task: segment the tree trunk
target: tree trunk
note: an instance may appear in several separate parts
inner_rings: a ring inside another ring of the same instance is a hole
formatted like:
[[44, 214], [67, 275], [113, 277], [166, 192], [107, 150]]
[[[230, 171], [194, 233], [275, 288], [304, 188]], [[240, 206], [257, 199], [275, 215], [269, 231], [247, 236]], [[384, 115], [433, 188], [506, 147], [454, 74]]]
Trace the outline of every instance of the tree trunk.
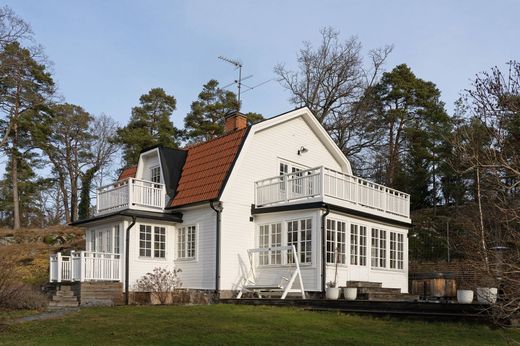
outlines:
[[90, 215], [90, 192], [92, 181], [99, 168], [98, 166], [93, 166], [87, 170], [84, 174], [81, 179], [81, 193], [79, 207], [79, 219], [87, 219]]
[[70, 216], [71, 222], [77, 221], [78, 215], [78, 177], [74, 176], [69, 177], [71, 181], [70, 208]]
[[18, 156], [18, 152], [17, 148], [18, 142], [18, 125], [14, 119], [15, 122], [13, 128], [12, 156], [11, 158], [12, 162], [12, 167], [11, 172], [13, 192], [13, 229], [16, 230], [20, 229], [21, 225], [20, 216], [19, 193], [18, 188], [18, 174], [17, 170]]

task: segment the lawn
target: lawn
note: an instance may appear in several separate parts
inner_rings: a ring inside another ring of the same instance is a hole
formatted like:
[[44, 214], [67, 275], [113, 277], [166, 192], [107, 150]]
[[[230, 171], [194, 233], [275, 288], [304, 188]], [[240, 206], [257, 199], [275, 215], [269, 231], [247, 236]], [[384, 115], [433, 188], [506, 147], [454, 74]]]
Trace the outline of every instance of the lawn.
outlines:
[[212, 305], [208, 306], [138, 306], [110, 308], [86, 308], [62, 318], [42, 321], [36, 321], [10, 325], [3, 328], [0, 332], [0, 344], [26, 345], [31, 344], [45, 345], [84, 344], [109, 345], [130, 344], [135, 345], [146, 344], [339, 344], [372, 345], [376, 344], [395, 345], [489, 345], [506, 344], [512, 340], [520, 340], [520, 332], [512, 330], [493, 330], [483, 325], [473, 324], [443, 323], [406, 321], [331, 313], [310, 312], [295, 308], [252, 306]]

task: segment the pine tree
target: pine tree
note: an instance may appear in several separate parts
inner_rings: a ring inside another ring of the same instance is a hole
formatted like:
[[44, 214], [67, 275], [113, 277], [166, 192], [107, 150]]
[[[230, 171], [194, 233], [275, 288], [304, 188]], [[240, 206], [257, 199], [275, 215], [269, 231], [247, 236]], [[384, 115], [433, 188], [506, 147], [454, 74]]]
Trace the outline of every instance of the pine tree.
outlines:
[[0, 55], [0, 109], [6, 116], [0, 122], [0, 131], [4, 142], [0, 146], [5, 150], [11, 162], [10, 170], [12, 183], [13, 213], [13, 228], [17, 229], [21, 226], [20, 213], [20, 204], [18, 166], [21, 162], [21, 149], [26, 148], [30, 150], [30, 142], [33, 132], [40, 122], [38, 118], [46, 108], [50, 98], [54, 92], [54, 83], [50, 74], [43, 63], [38, 62], [29, 49], [23, 48], [18, 42], [6, 44]]
[[140, 150], [153, 145], [161, 145], [174, 148], [178, 146], [178, 131], [174, 126], [171, 117], [176, 108], [176, 100], [174, 96], [168, 94], [161, 88], [153, 88], [147, 94], [140, 96], [140, 105], [133, 108], [129, 123], [124, 127], [118, 130], [117, 141], [123, 145], [123, 155], [127, 166], [134, 165], [138, 162]]
[[[216, 137], [224, 133], [225, 116], [230, 112], [239, 109], [239, 103], [236, 96], [233, 92], [220, 88], [218, 81], [212, 79], [203, 86], [203, 90], [198, 94], [198, 99], [191, 104], [191, 110], [184, 119], [185, 124], [186, 138], [190, 143], [202, 142]], [[263, 119], [262, 115], [255, 113], [246, 113], [249, 124], [256, 122]]]

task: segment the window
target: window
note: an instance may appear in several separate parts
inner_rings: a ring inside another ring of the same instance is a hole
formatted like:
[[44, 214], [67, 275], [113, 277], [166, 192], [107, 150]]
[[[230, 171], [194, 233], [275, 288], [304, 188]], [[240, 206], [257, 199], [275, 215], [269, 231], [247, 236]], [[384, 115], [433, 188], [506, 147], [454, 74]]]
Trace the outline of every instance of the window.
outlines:
[[403, 234], [398, 233], [390, 232], [390, 269], [403, 269], [404, 259], [404, 238]]
[[367, 251], [366, 247], [367, 241], [366, 227], [361, 225], [351, 224], [350, 231], [350, 264], [355, 265], [366, 266], [366, 257]]
[[336, 255], [339, 264], [346, 264], [346, 223], [344, 222], [328, 219], [327, 218], [326, 225], [326, 236], [327, 240], [326, 247], [326, 251], [327, 263], [336, 263]]
[[196, 259], [196, 226], [192, 226], [188, 226], [182, 227], [178, 229], [177, 240], [177, 259]]
[[157, 258], [165, 258], [165, 252], [166, 236], [165, 227], [154, 227], [154, 257]]
[[398, 234], [397, 239], [397, 269], [404, 269], [404, 235], [402, 234]]
[[[310, 219], [305, 219], [290, 221], [287, 224], [287, 246], [295, 245], [300, 257], [299, 259], [302, 264], [311, 264], [312, 246], [312, 219], [308, 218]], [[290, 252], [287, 259], [288, 263], [293, 263], [293, 255]]]
[[119, 254], [120, 252], [120, 228], [119, 224], [118, 224], [114, 226], [114, 253]]
[[166, 242], [166, 231], [165, 227], [161, 227], [157, 226], [153, 227], [149, 225], [140, 225], [140, 249], [139, 254], [141, 257], [160, 258], [165, 258]]
[[371, 252], [372, 258], [371, 263], [372, 267], [379, 268], [386, 268], [386, 231], [378, 229], [372, 228], [372, 232], [371, 245], [372, 245]]
[[353, 265], [357, 265], [358, 263], [358, 244], [359, 238], [358, 229], [358, 225], [352, 224], [351, 223], [350, 238], [350, 264]]
[[155, 183], [160, 183], [161, 181], [160, 166], [156, 166], [151, 168], [150, 169], [150, 180]]
[[[259, 228], [259, 247], [262, 248], [278, 247], [282, 245], [281, 232], [281, 223], [274, 223], [276, 224], [261, 225]], [[277, 264], [281, 264], [281, 250], [272, 250], [268, 251], [259, 253], [259, 264], [262, 265]]]
[[359, 229], [359, 265], [364, 266], [366, 266], [367, 262], [366, 256], [367, 254], [367, 228], [364, 226], [360, 226]]
[[147, 225], [140, 225], [140, 256], [145, 257], [151, 257], [152, 251], [151, 253], [152, 240], [151, 242], [152, 236], [151, 234], [152, 232], [151, 226]]

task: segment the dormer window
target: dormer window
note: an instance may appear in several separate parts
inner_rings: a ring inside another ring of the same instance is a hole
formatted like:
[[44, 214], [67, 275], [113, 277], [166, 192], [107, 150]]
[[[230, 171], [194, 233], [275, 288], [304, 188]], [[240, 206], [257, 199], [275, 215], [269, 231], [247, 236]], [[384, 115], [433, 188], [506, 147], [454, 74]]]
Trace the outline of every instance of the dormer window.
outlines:
[[150, 169], [150, 181], [154, 182], [155, 183], [160, 183], [161, 181], [161, 177], [160, 166], [156, 166], [151, 168]]

